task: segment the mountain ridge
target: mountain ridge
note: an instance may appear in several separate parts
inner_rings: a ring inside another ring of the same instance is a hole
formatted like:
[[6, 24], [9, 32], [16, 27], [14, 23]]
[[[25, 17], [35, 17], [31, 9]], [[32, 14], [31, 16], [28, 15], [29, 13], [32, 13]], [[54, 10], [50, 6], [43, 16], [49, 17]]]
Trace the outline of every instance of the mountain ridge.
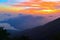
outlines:
[[35, 40], [60, 40], [59, 36], [60, 38], [60, 18], [59, 18], [46, 24], [45, 25], [36, 27], [32, 29], [26, 30], [25, 33], [26, 36], [29, 36], [30, 39]]

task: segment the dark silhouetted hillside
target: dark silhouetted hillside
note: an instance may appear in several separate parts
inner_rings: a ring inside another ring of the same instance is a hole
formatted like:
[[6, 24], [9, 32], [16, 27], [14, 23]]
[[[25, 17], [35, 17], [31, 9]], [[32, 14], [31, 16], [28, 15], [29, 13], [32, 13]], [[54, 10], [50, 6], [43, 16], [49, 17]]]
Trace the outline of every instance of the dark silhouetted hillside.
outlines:
[[39, 26], [35, 28], [31, 29], [25, 31], [25, 34], [27, 37], [28, 35], [31, 40], [60, 40], [60, 18], [57, 19], [44, 25], [43, 26]]
[[6, 30], [1, 27], [0, 28], [0, 40], [9, 40], [9, 34]]

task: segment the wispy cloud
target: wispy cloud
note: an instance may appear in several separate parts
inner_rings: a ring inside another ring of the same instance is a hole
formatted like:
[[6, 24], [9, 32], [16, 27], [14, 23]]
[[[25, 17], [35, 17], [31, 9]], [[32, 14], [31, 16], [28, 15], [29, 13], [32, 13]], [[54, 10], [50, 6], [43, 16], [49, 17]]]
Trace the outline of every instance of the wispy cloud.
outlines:
[[0, 27], [3, 27], [4, 29], [11, 30], [17, 30], [17, 29], [10, 25], [11, 24], [5, 23], [0, 23]]
[[0, 13], [0, 21], [4, 21], [9, 19], [12, 18], [17, 17], [19, 15], [12, 14], [6, 13], [8, 14], [2, 13]]

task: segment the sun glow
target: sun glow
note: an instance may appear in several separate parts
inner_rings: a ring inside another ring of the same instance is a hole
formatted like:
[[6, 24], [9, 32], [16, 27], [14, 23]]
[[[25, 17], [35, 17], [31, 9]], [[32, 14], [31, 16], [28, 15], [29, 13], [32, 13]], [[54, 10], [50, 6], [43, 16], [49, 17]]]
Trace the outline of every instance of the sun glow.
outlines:
[[59, 10], [55, 10], [51, 9], [53, 10], [40, 10], [40, 13], [44, 14], [48, 14], [57, 13], [58, 11]]
[[52, 13], [50, 12], [55, 12], [57, 10], [40, 10], [43, 12]]

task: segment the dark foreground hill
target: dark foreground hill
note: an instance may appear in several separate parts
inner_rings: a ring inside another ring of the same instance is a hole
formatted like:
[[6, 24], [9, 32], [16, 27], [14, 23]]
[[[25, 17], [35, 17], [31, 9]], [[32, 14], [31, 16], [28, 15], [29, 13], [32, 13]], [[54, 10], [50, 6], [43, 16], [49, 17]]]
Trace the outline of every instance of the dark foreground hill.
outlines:
[[29, 40], [60, 40], [60, 18], [58, 19], [57, 19], [53, 21], [42, 26], [39, 26], [35, 28], [31, 29], [25, 31], [25, 36], [28, 36], [29, 38]]

